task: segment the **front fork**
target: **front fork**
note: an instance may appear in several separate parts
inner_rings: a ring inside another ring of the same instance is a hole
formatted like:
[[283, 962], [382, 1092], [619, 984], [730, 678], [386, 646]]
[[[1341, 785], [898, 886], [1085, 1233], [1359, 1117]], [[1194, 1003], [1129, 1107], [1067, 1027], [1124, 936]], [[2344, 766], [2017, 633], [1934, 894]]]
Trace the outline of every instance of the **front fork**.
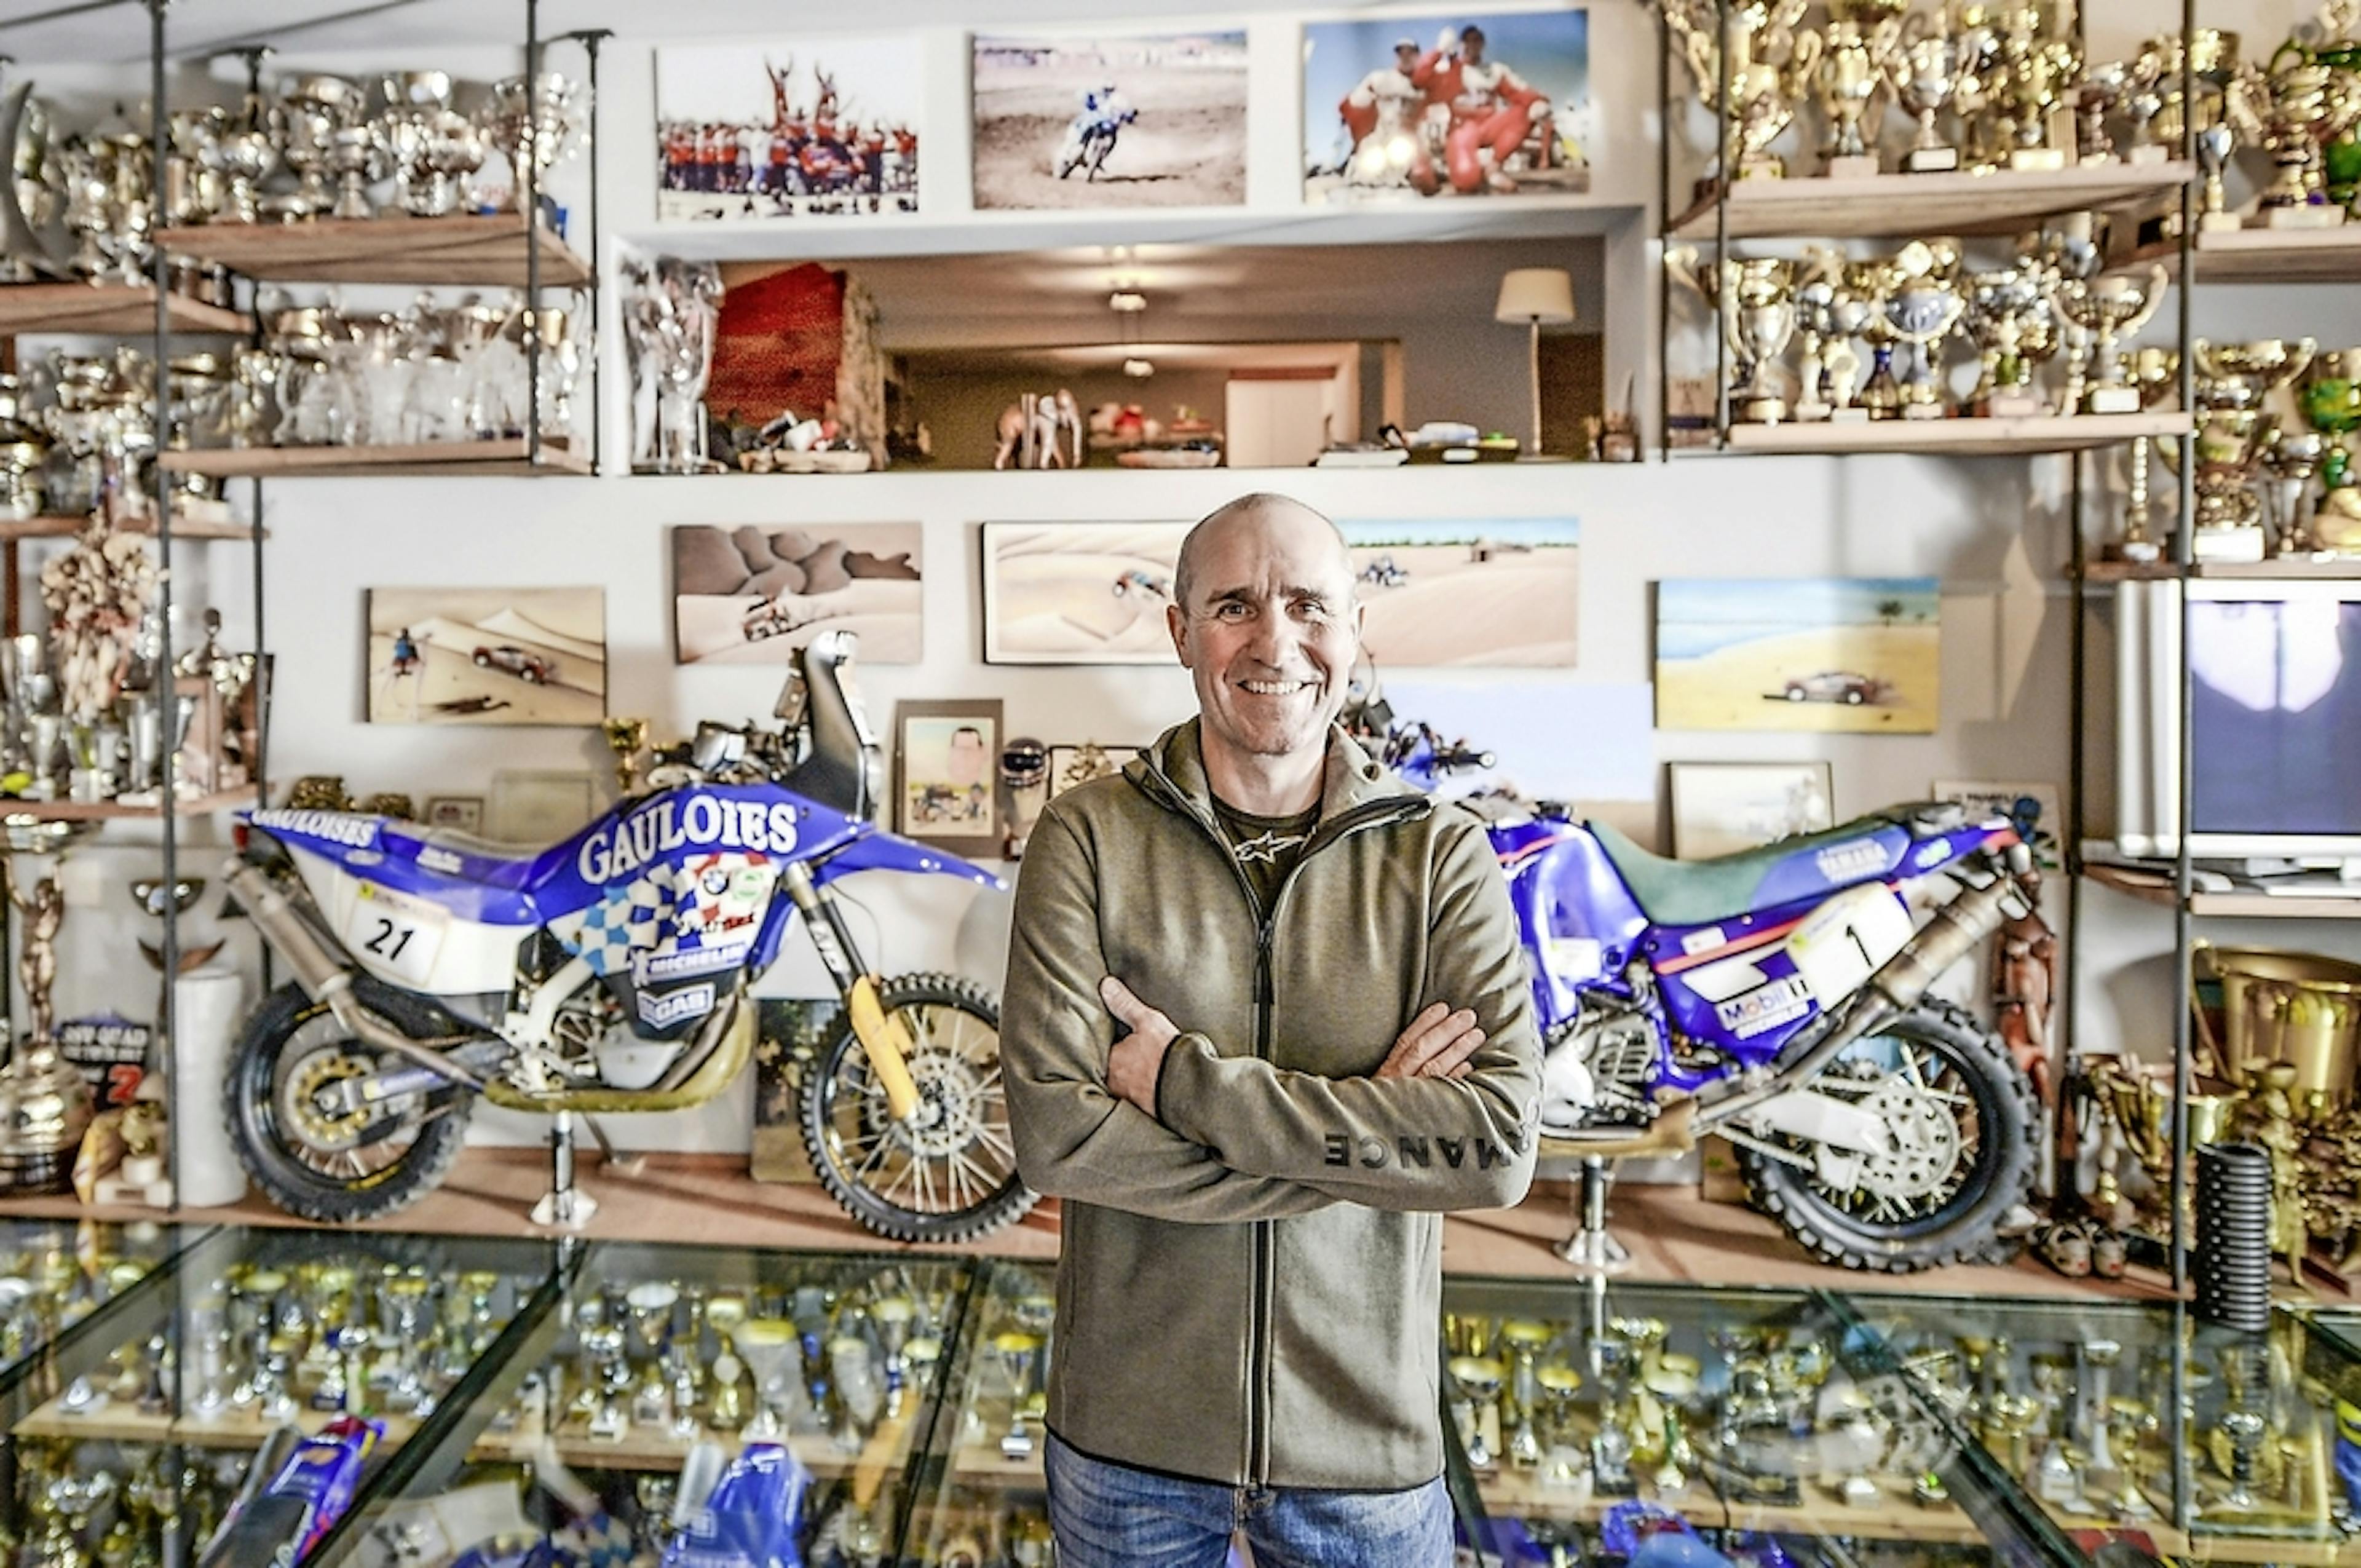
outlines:
[[889, 1110], [897, 1123], [911, 1119], [919, 1107], [919, 1095], [908, 1064], [916, 1047], [899, 1014], [886, 1013], [879, 1000], [877, 977], [866, 971], [840, 910], [829, 891], [816, 883], [806, 862], [793, 861], [783, 870], [780, 880], [804, 921], [817, 952], [844, 1001], [852, 1027], [886, 1096]]

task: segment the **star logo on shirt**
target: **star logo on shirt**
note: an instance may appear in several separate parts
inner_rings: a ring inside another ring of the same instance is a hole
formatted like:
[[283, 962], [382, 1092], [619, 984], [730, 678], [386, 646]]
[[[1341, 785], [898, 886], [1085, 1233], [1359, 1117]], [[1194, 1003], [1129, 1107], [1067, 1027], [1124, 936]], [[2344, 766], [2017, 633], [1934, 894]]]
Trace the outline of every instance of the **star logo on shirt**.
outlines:
[[1234, 859], [1242, 865], [1262, 862], [1276, 863], [1280, 852], [1303, 843], [1309, 835], [1299, 833], [1283, 835], [1274, 830], [1268, 830], [1255, 838], [1234, 845]]

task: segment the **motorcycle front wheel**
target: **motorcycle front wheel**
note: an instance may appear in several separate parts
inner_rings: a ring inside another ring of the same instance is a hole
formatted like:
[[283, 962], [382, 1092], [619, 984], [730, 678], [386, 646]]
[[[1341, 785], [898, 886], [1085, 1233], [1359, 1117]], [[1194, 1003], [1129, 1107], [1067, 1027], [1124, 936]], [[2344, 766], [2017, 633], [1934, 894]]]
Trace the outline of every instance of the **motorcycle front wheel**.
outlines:
[[801, 1127], [807, 1150], [822, 1186], [863, 1228], [897, 1242], [961, 1243], [995, 1231], [1024, 1216], [1038, 1200], [1017, 1175], [1000, 1059], [996, 1002], [979, 985], [946, 975], [920, 974], [886, 980], [878, 998], [884, 1012], [900, 1018], [915, 1047], [908, 1067], [919, 1092], [919, 1111], [906, 1122], [892, 1116], [884, 1090], [846, 1014], [806, 1072], [801, 1091]]
[[1803, 1166], [1742, 1146], [1737, 1153], [1753, 1202], [1822, 1261], [1858, 1270], [1905, 1273], [1983, 1257], [2004, 1219], [2031, 1189], [2040, 1104], [2033, 1085], [2003, 1042], [1961, 1008], [1927, 998], [1881, 1032], [1851, 1046], [1811, 1086], [1878, 1114], [1894, 1136], [1891, 1151], [1861, 1160], [1841, 1186], [1824, 1179], [1815, 1146], [1790, 1140]]
[[[234, 1050], [225, 1091], [226, 1127], [240, 1163], [255, 1185], [287, 1213], [324, 1223], [346, 1224], [398, 1212], [439, 1185], [461, 1149], [472, 1101], [458, 1086], [346, 1114], [324, 1106], [319, 1094], [341, 1079], [367, 1076], [398, 1064], [397, 1059], [348, 1036], [327, 1007], [291, 982], [270, 994], [249, 1020]], [[355, 989], [361, 1002], [417, 1038], [448, 1032], [427, 1003], [365, 979]]]

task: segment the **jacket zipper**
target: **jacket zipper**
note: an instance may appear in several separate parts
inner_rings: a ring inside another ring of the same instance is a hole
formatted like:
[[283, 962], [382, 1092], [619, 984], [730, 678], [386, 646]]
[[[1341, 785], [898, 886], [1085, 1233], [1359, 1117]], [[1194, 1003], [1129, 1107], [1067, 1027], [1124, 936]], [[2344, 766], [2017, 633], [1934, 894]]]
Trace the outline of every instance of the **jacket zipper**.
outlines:
[[[1254, 1049], [1257, 1059], [1269, 1060], [1269, 1028], [1276, 993], [1270, 961], [1277, 915], [1299, 871], [1313, 852], [1361, 828], [1420, 815], [1432, 806], [1423, 797], [1398, 797], [1360, 805], [1316, 828], [1276, 889], [1269, 912], [1264, 911], [1251, 882], [1235, 859], [1218, 828], [1153, 766], [1144, 771], [1169, 797], [1169, 801], [1210, 835], [1228, 862], [1257, 922], [1257, 958], [1254, 999]], [[1249, 1486], [1267, 1486], [1269, 1481], [1268, 1392], [1273, 1303], [1274, 1222], [1255, 1221], [1251, 1227], [1254, 1301], [1246, 1364], [1247, 1386], [1246, 1476]]]

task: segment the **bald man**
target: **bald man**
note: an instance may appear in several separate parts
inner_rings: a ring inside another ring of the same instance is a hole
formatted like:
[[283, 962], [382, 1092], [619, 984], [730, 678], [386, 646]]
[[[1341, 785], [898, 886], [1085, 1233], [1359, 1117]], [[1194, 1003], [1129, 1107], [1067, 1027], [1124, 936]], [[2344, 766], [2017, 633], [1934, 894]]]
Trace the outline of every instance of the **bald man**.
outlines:
[[1035, 827], [1019, 880], [1001, 1033], [1017, 1163], [1029, 1185], [1065, 1201], [1045, 1459], [1060, 1568], [1216, 1568], [1242, 1530], [1260, 1568], [1442, 1568], [1452, 1557], [1437, 1391], [1441, 1212], [1515, 1204], [1529, 1186], [1534, 1153], [1540, 1055], [1512, 910], [1480, 822], [1393, 780], [1336, 726], [1363, 620], [1348, 551], [1334, 523], [1292, 499], [1253, 494], [1200, 521], [1182, 546], [1167, 620], [1200, 709], [1122, 772], [1059, 795]]

